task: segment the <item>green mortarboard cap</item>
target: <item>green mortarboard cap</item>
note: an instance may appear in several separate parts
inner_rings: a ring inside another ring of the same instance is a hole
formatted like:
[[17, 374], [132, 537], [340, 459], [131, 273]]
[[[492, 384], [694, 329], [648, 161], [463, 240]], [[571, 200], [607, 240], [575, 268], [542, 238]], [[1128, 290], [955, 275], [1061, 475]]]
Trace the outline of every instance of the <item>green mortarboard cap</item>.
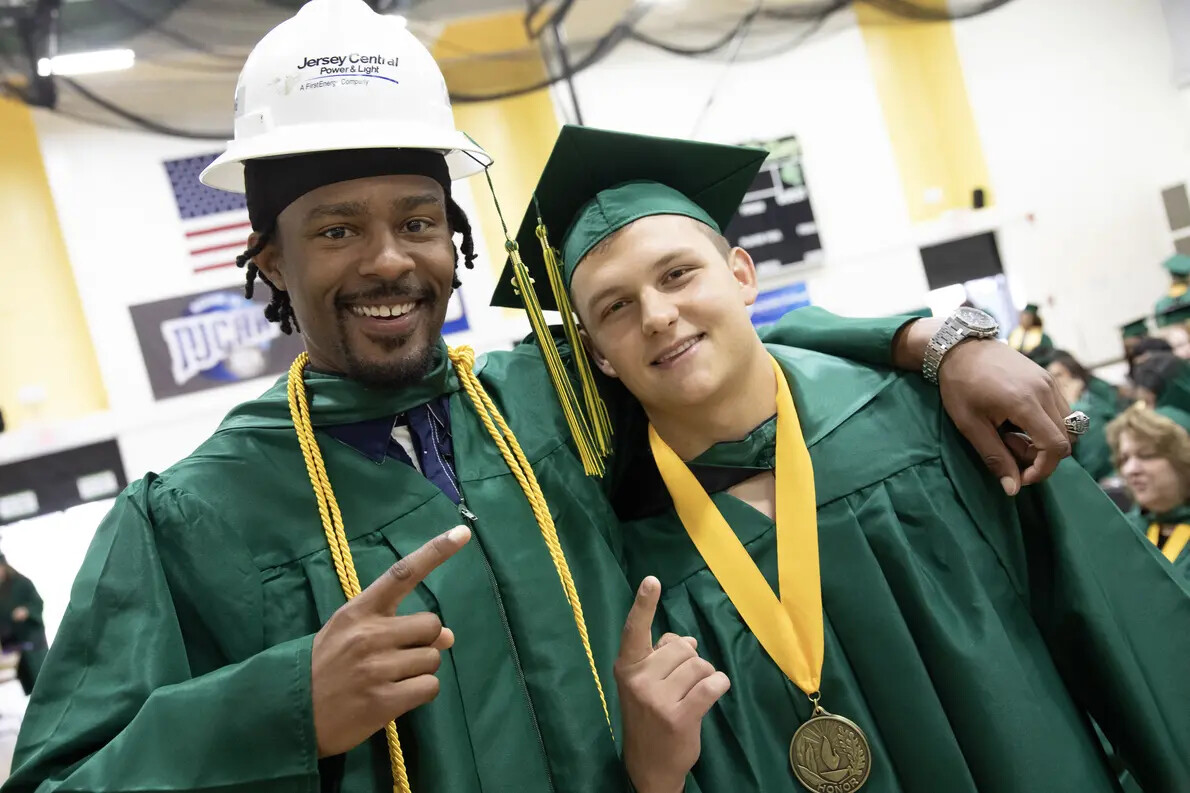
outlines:
[[1181, 302], [1181, 298], [1175, 298], [1166, 296], [1161, 298], [1154, 304], [1153, 313], [1155, 316], [1159, 316], [1178, 307]]
[[1023, 310], [1025, 312], [1029, 312], [1035, 314], [1035, 315], [1039, 313], [1039, 308], [1038, 304], [1034, 303], [1028, 303]]
[[1139, 338], [1148, 335], [1147, 322], [1147, 318], [1142, 318], [1127, 323], [1121, 327], [1121, 334], [1122, 338]]
[[1156, 316], [1156, 322], [1157, 326], [1162, 328], [1185, 322], [1190, 319], [1190, 300], [1183, 299]]
[[[721, 232], [734, 215], [768, 154], [762, 149], [644, 136], [569, 125], [562, 129], [534, 193], [535, 204], [529, 207], [516, 235], [520, 255], [534, 283], [542, 310], [557, 309], [540, 243], [536, 235], [539, 209], [553, 247], [561, 250], [562, 279], [567, 288], [577, 263], [599, 242], [635, 220], [652, 215], [676, 214], [694, 218]], [[507, 261], [491, 301], [494, 306], [524, 308], [515, 290], [511, 261]]]
[[1168, 271], [1171, 275], [1183, 277], [1190, 276], [1190, 256], [1182, 254], [1176, 254], [1163, 262], [1162, 267]]

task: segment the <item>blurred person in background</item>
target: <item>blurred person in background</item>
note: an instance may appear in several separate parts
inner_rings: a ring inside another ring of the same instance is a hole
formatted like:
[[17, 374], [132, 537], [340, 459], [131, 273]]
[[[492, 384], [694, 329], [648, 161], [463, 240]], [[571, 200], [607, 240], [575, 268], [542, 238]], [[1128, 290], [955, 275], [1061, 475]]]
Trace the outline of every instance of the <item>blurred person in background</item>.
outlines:
[[1159, 330], [1158, 335], [1169, 343], [1174, 353], [1183, 359], [1190, 359], [1190, 303], [1190, 298], [1183, 297], [1180, 303], [1164, 313], [1157, 316], [1156, 320]]
[[1161, 338], [1146, 335], [1134, 339], [1131, 344], [1125, 344], [1125, 360], [1127, 364], [1126, 382], [1118, 388], [1123, 403], [1131, 403], [1139, 399], [1135, 382], [1135, 375], [1137, 368], [1153, 354], [1162, 352], [1171, 354], [1172, 348], [1168, 342]]
[[1121, 340], [1124, 350], [1124, 356], [1126, 360], [1131, 360], [1134, 348], [1143, 339], [1148, 337], [1147, 318], [1141, 318], [1127, 323], [1120, 327]]
[[1107, 434], [1115, 464], [1126, 483], [1135, 504], [1127, 516], [1169, 560], [1185, 571], [1190, 572], [1190, 552], [1186, 549], [1190, 541], [1190, 433], [1174, 421], [1142, 405], [1133, 405], [1109, 424]]
[[1053, 343], [1049, 336], [1044, 332], [1043, 321], [1039, 313], [1039, 308], [1036, 303], [1028, 303], [1021, 313], [1017, 327], [1013, 329], [1008, 338], [1009, 346], [1035, 360], [1045, 357], [1053, 348]]
[[1166, 295], [1157, 301], [1154, 307], [1154, 314], [1159, 317], [1187, 303], [1187, 296], [1190, 291], [1190, 257], [1183, 254], [1176, 254], [1163, 261], [1162, 266], [1170, 276], [1170, 284]]
[[1131, 378], [1136, 366], [1142, 363], [1155, 353], [1173, 353], [1172, 345], [1164, 339], [1156, 336], [1145, 336], [1136, 339], [1134, 343], [1126, 348], [1126, 359], [1129, 364], [1129, 377]]
[[1137, 365], [1133, 374], [1134, 396], [1137, 401], [1190, 431], [1190, 363], [1169, 352], [1154, 352], [1145, 356]]
[[1072, 410], [1081, 410], [1091, 418], [1090, 428], [1074, 443], [1073, 457], [1098, 481], [1110, 476], [1113, 470], [1111, 451], [1107, 444], [1105, 430], [1107, 423], [1118, 414], [1119, 399], [1114, 387], [1091, 374], [1067, 351], [1055, 350], [1051, 355], [1047, 370], [1055, 380]]
[[32, 582], [9, 565], [4, 555], [0, 552], [0, 645], [5, 653], [20, 653], [20, 658], [17, 668], [17, 677], [26, 695], [32, 692], [48, 648], [43, 619], [43, 602], [36, 588]]
[[1190, 359], [1190, 332], [1184, 324], [1179, 324], [1172, 327], [1165, 337], [1166, 341], [1170, 344], [1175, 355], [1185, 360]]

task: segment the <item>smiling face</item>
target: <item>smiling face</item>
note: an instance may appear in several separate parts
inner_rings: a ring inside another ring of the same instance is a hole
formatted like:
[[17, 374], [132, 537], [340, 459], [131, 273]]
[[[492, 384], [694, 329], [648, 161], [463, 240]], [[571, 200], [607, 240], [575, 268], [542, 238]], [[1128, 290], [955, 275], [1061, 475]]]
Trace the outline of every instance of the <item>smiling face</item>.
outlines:
[[443, 187], [429, 177], [414, 175], [372, 177], [327, 185], [309, 192], [285, 208], [278, 218], [276, 238], [256, 259], [257, 265], [275, 286], [288, 292], [314, 369], [343, 375], [370, 385], [396, 387], [416, 382], [433, 366], [452, 287], [457, 256], [448, 222]]
[[658, 215], [637, 219], [591, 251], [576, 269], [571, 284], [572, 299], [587, 334], [596, 363], [606, 375], [620, 379], [648, 410], [665, 410], [700, 405], [738, 384], [757, 350], [764, 354], [746, 309], [757, 297], [755, 267], [743, 249], [727, 250], [709, 228], [690, 218], [674, 215]]
[[1135, 500], [1145, 510], [1157, 513], [1168, 511], [1182, 504], [1186, 499], [1183, 484], [1174, 466], [1168, 458], [1160, 454], [1153, 444], [1129, 431], [1125, 431], [1120, 434], [1118, 445], [1118, 461], [1120, 474], [1124, 477]]

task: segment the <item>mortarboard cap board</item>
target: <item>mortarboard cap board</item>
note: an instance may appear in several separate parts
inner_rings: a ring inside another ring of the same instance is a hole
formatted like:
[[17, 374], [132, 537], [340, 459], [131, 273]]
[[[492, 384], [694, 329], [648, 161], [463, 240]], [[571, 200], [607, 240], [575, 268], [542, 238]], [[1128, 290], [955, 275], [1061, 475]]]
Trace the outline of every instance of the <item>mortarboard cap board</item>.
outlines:
[[[537, 297], [543, 310], [556, 310], [558, 301], [546, 286], [551, 283], [538, 230], [539, 216], [553, 248], [558, 250], [563, 285], [568, 288], [575, 267], [594, 246], [631, 222], [647, 216], [669, 214], [684, 215], [707, 224], [721, 233], [734, 215], [768, 154], [762, 149], [638, 135], [567, 125], [560, 133], [516, 235], [519, 254], [536, 286]], [[516, 289], [511, 256], [496, 286], [492, 305], [514, 308], [525, 307]]]
[[1173, 276], [1183, 277], [1190, 276], [1190, 256], [1183, 254], [1177, 254], [1163, 261], [1162, 266]]
[[1169, 327], [1190, 320], [1190, 300], [1182, 300], [1156, 316], [1156, 323], [1159, 328]]
[[1147, 318], [1141, 318], [1127, 323], [1121, 326], [1120, 330], [1122, 338], [1140, 338], [1148, 335]]

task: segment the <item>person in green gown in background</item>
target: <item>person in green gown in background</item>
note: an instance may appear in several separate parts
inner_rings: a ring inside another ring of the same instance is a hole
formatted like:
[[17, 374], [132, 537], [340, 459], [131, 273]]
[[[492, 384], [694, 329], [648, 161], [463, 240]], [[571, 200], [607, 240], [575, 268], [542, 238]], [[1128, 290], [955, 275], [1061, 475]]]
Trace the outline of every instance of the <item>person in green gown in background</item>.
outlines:
[[1119, 397], [1114, 387], [1089, 372], [1068, 352], [1056, 350], [1050, 356], [1050, 360], [1046, 368], [1054, 378], [1071, 408], [1085, 413], [1091, 420], [1090, 429], [1078, 439], [1074, 447], [1073, 456], [1097, 482], [1113, 475], [1114, 469], [1111, 452], [1106, 439], [1106, 426], [1119, 412]]
[[[570, 288], [557, 304], [578, 316], [616, 435], [612, 466], [625, 469], [612, 495], [622, 520], [627, 577], [640, 584], [615, 669], [624, 721], [625, 761], [637, 791], [855, 791], [1114, 793], [1119, 783], [1092, 726], [1092, 717], [1149, 793], [1173, 793], [1190, 788], [1190, 675], [1190, 592], [1077, 465], [1063, 463], [1051, 479], [1008, 499], [941, 409], [938, 393], [922, 379], [762, 340], [751, 326], [747, 308], [757, 297], [756, 269], [745, 250], [730, 247], [720, 234], [764, 159], [763, 151], [566, 127], [555, 146], [518, 235], [525, 266], [536, 282]], [[525, 255], [534, 234], [548, 234], [559, 250]]]
[[32, 692], [46, 654], [47, 648], [42, 599], [33, 583], [9, 565], [5, 556], [0, 553], [0, 645], [6, 653], [15, 652], [20, 654], [17, 669], [17, 677], [26, 696]]
[[1190, 359], [1190, 297], [1183, 297], [1175, 304], [1154, 318], [1159, 331], [1160, 337], [1169, 343], [1174, 354], [1183, 359]]
[[1117, 467], [1126, 482], [1135, 505], [1127, 516], [1141, 533], [1160, 550], [1167, 559], [1182, 569], [1190, 571], [1190, 435], [1183, 426], [1171, 418], [1141, 405], [1134, 405], [1109, 424], [1107, 436]]
[[[195, 453], [130, 485], [99, 527], [74, 585], [71, 602], [28, 709], [5, 791], [290, 791], [297, 790], [605, 793], [627, 784], [618, 744], [620, 722], [612, 671], [633, 593], [624, 572], [618, 519], [554, 401], [550, 371], [532, 344], [475, 359], [468, 349], [447, 349], [441, 330], [460, 258], [469, 263], [475, 249], [468, 220], [451, 198], [451, 181], [483, 154], [452, 127], [436, 139], [416, 124], [401, 131], [368, 119], [386, 111], [421, 112], [416, 104], [381, 101], [363, 93], [334, 124], [310, 109], [318, 92], [269, 93], [259, 87], [293, 82], [317, 52], [399, 50], [402, 90], [442, 103], [446, 86], [428, 54], [391, 18], [375, 14], [360, 0], [313, 0], [256, 47], [242, 75], [237, 127], [246, 136], [203, 176], [209, 184], [245, 190], [254, 236], [239, 262], [273, 291], [265, 316], [302, 336], [307, 351], [269, 391], [236, 407]], [[992, 345], [958, 355], [941, 382], [959, 420], [984, 433], [989, 463], [1010, 488], [1048, 476], [1066, 451], [1050, 379], [1016, 355]], [[846, 320], [821, 312], [798, 312], [768, 331], [777, 340], [857, 355], [878, 364], [920, 365], [930, 333], [904, 319]], [[1041, 453], [1021, 473], [993, 429], [1007, 419], [1031, 432]], [[292, 121], [305, 112], [311, 121], [271, 130], [260, 118]], [[450, 119], [449, 107], [428, 102], [425, 118]]]
[[1161, 266], [1168, 274], [1170, 278], [1170, 285], [1165, 296], [1159, 299], [1154, 306], [1154, 315], [1158, 317], [1158, 325], [1162, 324], [1159, 318], [1180, 307], [1186, 306], [1190, 300], [1187, 293], [1190, 286], [1190, 256], [1178, 253], [1164, 260]]
[[1140, 318], [1126, 323], [1120, 326], [1120, 331], [1121, 341], [1125, 354], [1125, 359], [1130, 361], [1133, 354], [1133, 349], [1140, 340], [1148, 337], [1148, 323], [1147, 318]]
[[1020, 314], [1018, 326], [1011, 331], [1007, 340], [1008, 345], [1028, 356], [1035, 361], [1046, 362], [1054, 347], [1052, 340], [1044, 331], [1043, 321], [1040, 315], [1039, 306], [1034, 303], [1028, 303]]
[[1138, 401], [1179, 424], [1190, 432], [1190, 363], [1169, 352], [1151, 352], [1137, 365], [1132, 375], [1135, 395]]

